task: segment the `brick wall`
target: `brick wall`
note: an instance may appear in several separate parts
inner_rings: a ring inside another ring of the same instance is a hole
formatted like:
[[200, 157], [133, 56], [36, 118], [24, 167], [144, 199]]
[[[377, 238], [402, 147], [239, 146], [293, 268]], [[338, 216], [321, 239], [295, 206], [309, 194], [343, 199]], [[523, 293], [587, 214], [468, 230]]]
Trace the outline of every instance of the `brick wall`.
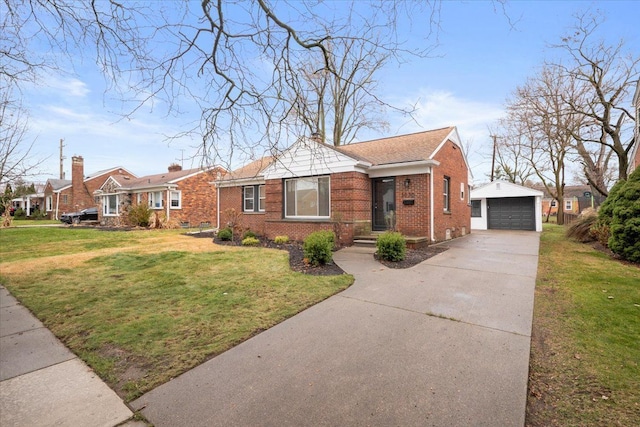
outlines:
[[[470, 232], [470, 207], [468, 203], [468, 172], [460, 149], [448, 140], [434, 158], [441, 164], [433, 169], [434, 188], [434, 233], [437, 241], [445, 240], [447, 236], [447, 230], [449, 230], [451, 238], [458, 237]], [[450, 177], [450, 211], [444, 213], [443, 181], [445, 176]], [[464, 190], [464, 200], [460, 196], [460, 186], [462, 182]]]
[[[333, 230], [338, 234], [342, 244], [352, 243], [355, 229], [367, 223], [370, 230], [371, 204], [371, 192], [370, 181], [367, 175], [355, 172], [350, 172], [331, 175], [331, 212], [333, 220], [307, 220], [285, 219], [283, 210], [284, 204], [283, 181], [278, 179], [265, 181], [266, 213], [243, 213], [241, 219], [243, 228], [248, 228], [257, 233], [271, 239], [279, 235], [286, 235], [293, 240], [302, 240], [310, 233], [321, 230]], [[221, 227], [226, 226], [225, 211], [230, 208], [242, 212], [242, 187], [220, 188]]]
[[[397, 176], [395, 181], [396, 185], [396, 229], [404, 235], [418, 237], [429, 237], [430, 220], [429, 209], [429, 174], [417, 174], [419, 175], [401, 176]], [[402, 203], [405, 201], [413, 201], [413, 205]], [[405, 186], [405, 179], [410, 179], [408, 186]]]
[[[219, 170], [217, 168], [203, 172], [191, 177], [178, 182], [178, 188], [181, 192], [181, 209], [170, 209], [170, 218], [179, 220], [181, 222], [189, 222], [192, 224], [199, 224], [202, 222], [216, 223], [217, 213], [217, 192], [215, 188], [211, 183], [216, 179]], [[169, 203], [168, 199], [165, 203]]]

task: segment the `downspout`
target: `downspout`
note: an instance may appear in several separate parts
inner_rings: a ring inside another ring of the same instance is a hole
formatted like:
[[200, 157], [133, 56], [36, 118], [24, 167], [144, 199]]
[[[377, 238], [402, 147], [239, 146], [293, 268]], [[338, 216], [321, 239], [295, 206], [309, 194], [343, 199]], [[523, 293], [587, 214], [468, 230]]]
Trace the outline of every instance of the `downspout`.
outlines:
[[220, 189], [218, 185], [216, 185], [217, 198], [216, 203], [217, 207], [216, 210], [217, 222], [216, 229], [219, 230], [220, 228]]
[[60, 196], [60, 192], [57, 193], [56, 203], [55, 216], [55, 220], [58, 220], [59, 201]]
[[434, 192], [433, 185], [433, 167], [430, 167], [429, 173], [430, 197], [429, 209], [430, 219], [430, 237], [432, 242], [435, 242], [434, 223], [434, 195], [433, 190]]
[[165, 196], [166, 204], [166, 214], [167, 222], [170, 218], [170, 197], [171, 189], [169, 188], [167, 188], [166, 197]]

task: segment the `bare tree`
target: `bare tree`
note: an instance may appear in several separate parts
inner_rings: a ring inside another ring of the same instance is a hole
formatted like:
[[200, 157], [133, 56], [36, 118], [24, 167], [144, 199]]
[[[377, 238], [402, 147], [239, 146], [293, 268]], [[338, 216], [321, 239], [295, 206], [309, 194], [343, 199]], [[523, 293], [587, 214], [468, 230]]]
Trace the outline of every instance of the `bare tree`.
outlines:
[[558, 224], [564, 224], [563, 206], [564, 202], [565, 170], [574, 142], [573, 136], [582, 124], [582, 116], [571, 109], [564, 101], [564, 95], [575, 91], [574, 80], [567, 78], [554, 67], [546, 65], [534, 76], [528, 79], [525, 85], [518, 87], [507, 106], [508, 116], [504, 120], [510, 135], [509, 143], [515, 146], [513, 150], [522, 154], [544, 186], [547, 191], [558, 203]]
[[[300, 120], [311, 134], [317, 134], [322, 141], [338, 146], [352, 142], [362, 129], [378, 130], [389, 129], [383, 114], [388, 107], [408, 114], [412, 112], [390, 106], [375, 94], [378, 85], [373, 76], [390, 60], [390, 52], [377, 52], [375, 46], [380, 43], [370, 43], [375, 38], [375, 34], [366, 34], [366, 43], [361, 39], [340, 40], [336, 45], [332, 44], [329, 49], [329, 63], [333, 73], [318, 64], [302, 64], [296, 84], [296, 88], [291, 90], [291, 95], [294, 100], [294, 114], [296, 120]], [[308, 68], [314, 65], [313, 69]]]
[[531, 165], [527, 160], [528, 149], [526, 151], [527, 143], [523, 140], [524, 136], [522, 130], [517, 127], [518, 123], [513, 123], [506, 119], [502, 119], [498, 125], [501, 133], [499, 137], [493, 132], [495, 140], [495, 167], [494, 171], [495, 178], [505, 180], [512, 183], [522, 185], [526, 184], [533, 175], [534, 177], [534, 171]]
[[587, 14], [577, 15], [577, 23], [556, 47], [568, 54], [571, 61], [565, 64], [556, 62], [554, 67], [566, 78], [575, 80], [577, 90], [563, 95], [563, 100], [577, 113], [584, 117], [583, 126], [574, 130], [575, 148], [581, 156], [585, 177], [593, 189], [604, 195], [608, 195], [609, 173], [609, 162], [612, 156], [617, 160], [617, 179], [626, 179], [630, 152], [633, 142], [632, 133], [635, 120], [634, 112], [630, 110], [630, 97], [640, 74], [640, 57], [637, 52], [626, 51], [624, 41], [620, 41], [615, 45], [608, 45], [596, 39], [598, 28], [604, 18]]
[[[355, 84], [355, 91], [337, 89], [348, 94], [347, 100], [340, 99], [335, 105], [354, 105], [353, 97], [358, 96], [365, 86], [367, 96], [374, 96], [374, 86], [358, 85], [357, 80], [349, 81], [348, 72], [339, 70], [340, 64], [331, 54], [332, 46], [352, 46], [362, 53], [375, 52], [377, 58], [392, 57], [402, 62], [409, 55], [425, 56], [433, 45], [429, 39], [438, 28], [440, 7], [439, 0], [423, 3], [378, 0], [369, 2], [278, 1], [258, 0], [247, 2], [229, 2], [217, 0], [127, 3], [114, 0], [83, 2], [72, 0], [4, 0], [0, 5], [8, 40], [0, 43], [3, 59], [0, 72], [13, 82], [37, 77], [39, 67], [56, 62], [62, 54], [70, 59], [79, 54], [87, 55], [87, 47], [92, 46], [95, 54], [91, 56], [102, 69], [113, 90], [120, 90], [126, 112], [132, 114], [140, 108], [164, 108], [169, 115], [195, 109], [201, 112], [201, 121], [185, 128], [184, 133], [201, 135], [200, 152], [212, 161], [220, 160], [238, 150], [250, 152], [267, 149], [275, 152], [290, 144], [291, 117], [295, 107], [289, 93], [298, 88], [299, 64], [319, 64], [318, 73], [332, 76], [331, 84]], [[354, 127], [342, 125], [340, 134], [331, 136], [336, 141], [348, 140], [365, 119], [352, 121]], [[397, 25], [410, 26], [414, 23], [411, 41], [399, 39], [396, 31]], [[43, 43], [53, 55], [43, 61], [39, 59]], [[367, 71], [366, 67], [351, 65], [351, 69]], [[343, 119], [339, 113], [333, 120], [338, 122]]]
[[37, 159], [32, 151], [34, 142], [28, 143], [24, 139], [28, 128], [28, 120], [25, 111], [19, 102], [12, 98], [10, 89], [0, 87], [0, 182], [3, 186], [12, 185], [17, 182], [21, 182], [26, 178], [36, 175], [40, 172], [38, 168], [45, 159]]

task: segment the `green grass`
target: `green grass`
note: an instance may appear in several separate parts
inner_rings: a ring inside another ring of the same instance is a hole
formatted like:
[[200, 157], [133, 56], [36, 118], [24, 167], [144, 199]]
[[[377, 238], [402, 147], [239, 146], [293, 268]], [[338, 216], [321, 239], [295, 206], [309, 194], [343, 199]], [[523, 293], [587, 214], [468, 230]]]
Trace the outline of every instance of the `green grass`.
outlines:
[[640, 418], [640, 267], [622, 263], [587, 245], [568, 240], [564, 235], [565, 227], [553, 225], [545, 225], [541, 243], [534, 315], [527, 424], [534, 426], [580, 426], [603, 425], [619, 426], [638, 425]]
[[[353, 282], [352, 276], [308, 276], [290, 271], [287, 252], [258, 248], [227, 248], [214, 245], [209, 239], [197, 239], [174, 232], [155, 231], [109, 232], [70, 228], [64, 229], [10, 229], [0, 231], [2, 262], [0, 266], [0, 281], [49, 328], [118, 392], [129, 401], [139, 395], [345, 288]], [[5, 240], [24, 257], [16, 257], [6, 247]], [[126, 252], [113, 248], [127, 247]], [[66, 251], [73, 255], [60, 257]]]

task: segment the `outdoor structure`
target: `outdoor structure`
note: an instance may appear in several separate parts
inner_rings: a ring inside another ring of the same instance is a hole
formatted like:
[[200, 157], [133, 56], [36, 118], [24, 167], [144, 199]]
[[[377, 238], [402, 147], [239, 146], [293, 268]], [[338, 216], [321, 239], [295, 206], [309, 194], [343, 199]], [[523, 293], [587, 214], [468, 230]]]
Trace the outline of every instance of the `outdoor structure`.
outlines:
[[276, 158], [264, 158], [237, 170], [216, 181], [219, 204], [217, 224], [221, 229], [228, 225], [230, 217], [240, 212], [242, 226], [269, 238], [284, 234], [295, 240], [301, 240], [314, 231], [328, 229], [335, 231], [342, 244], [352, 243], [355, 236], [368, 234], [393, 228], [406, 236], [422, 238], [426, 242], [440, 241], [468, 234], [470, 227], [469, 186], [471, 175], [455, 126], [441, 129], [357, 143], [336, 147], [324, 144], [313, 138], [302, 138]]
[[[576, 215], [580, 214], [584, 209], [591, 208], [597, 208], [603, 203], [606, 197], [592, 191], [591, 187], [587, 185], [575, 185], [573, 186], [565, 186], [564, 191], [563, 211], [565, 214]], [[556, 200], [552, 198], [543, 186], [537, 186], [534, 188], [543, 192], [542, 207], [542, 213], [544, 217], [557, 216], [558, 210], [558, 204]]]
[[180, 223], [186, 226], [192, 225], [197, 226], [204, 223], [214, 224], [217, 214], [217, 193], [211, 189], [211, 182], [222, 177], [227, 171], [220, 167], [200, 168], [184, 170], [180, 165], [170, 165], [167, 172], [138, 178], [122, 176], [110, 176], [94, 194], [97, 200], [100, 222], [104, 225], [121, 225], [126, 223], [123, 218], [129, 206], [142, 203], [146, 203], [159, 217]]
[[30, 217], [36, 210], [40, 210], [44, 208], [45, 204], [45, 200], [44, 191], [45, 186], [41, 184], [34, 185], [37, 192], [17, 197], [11, 199], [11, 204], [14, 209], [23, 209], [25, 213], [26, 217]]
[[543, 192], [504, 181], [495, 181], [471, 190], [471, 228], [479, 230], [496, 229], [542, 231], [542, 202]]
[[59, 179], [49, 179], [45, 185], [44, 194], [45, 211], [50, 219], [59, 219], [62, 214], [81, 210], [87, 208], [96, 206], [96, 202], [94, 198], [93, 193], [102, 186], [107, 179], [113, 176], [135, 178], [135, 175], [129, 171], [121, 167], [116, 167], [109, 169], [100, 171], [85, 177], [84, 174], [84, 159], [80, 156], [73, 156], [72, 161], [71, 180]]

